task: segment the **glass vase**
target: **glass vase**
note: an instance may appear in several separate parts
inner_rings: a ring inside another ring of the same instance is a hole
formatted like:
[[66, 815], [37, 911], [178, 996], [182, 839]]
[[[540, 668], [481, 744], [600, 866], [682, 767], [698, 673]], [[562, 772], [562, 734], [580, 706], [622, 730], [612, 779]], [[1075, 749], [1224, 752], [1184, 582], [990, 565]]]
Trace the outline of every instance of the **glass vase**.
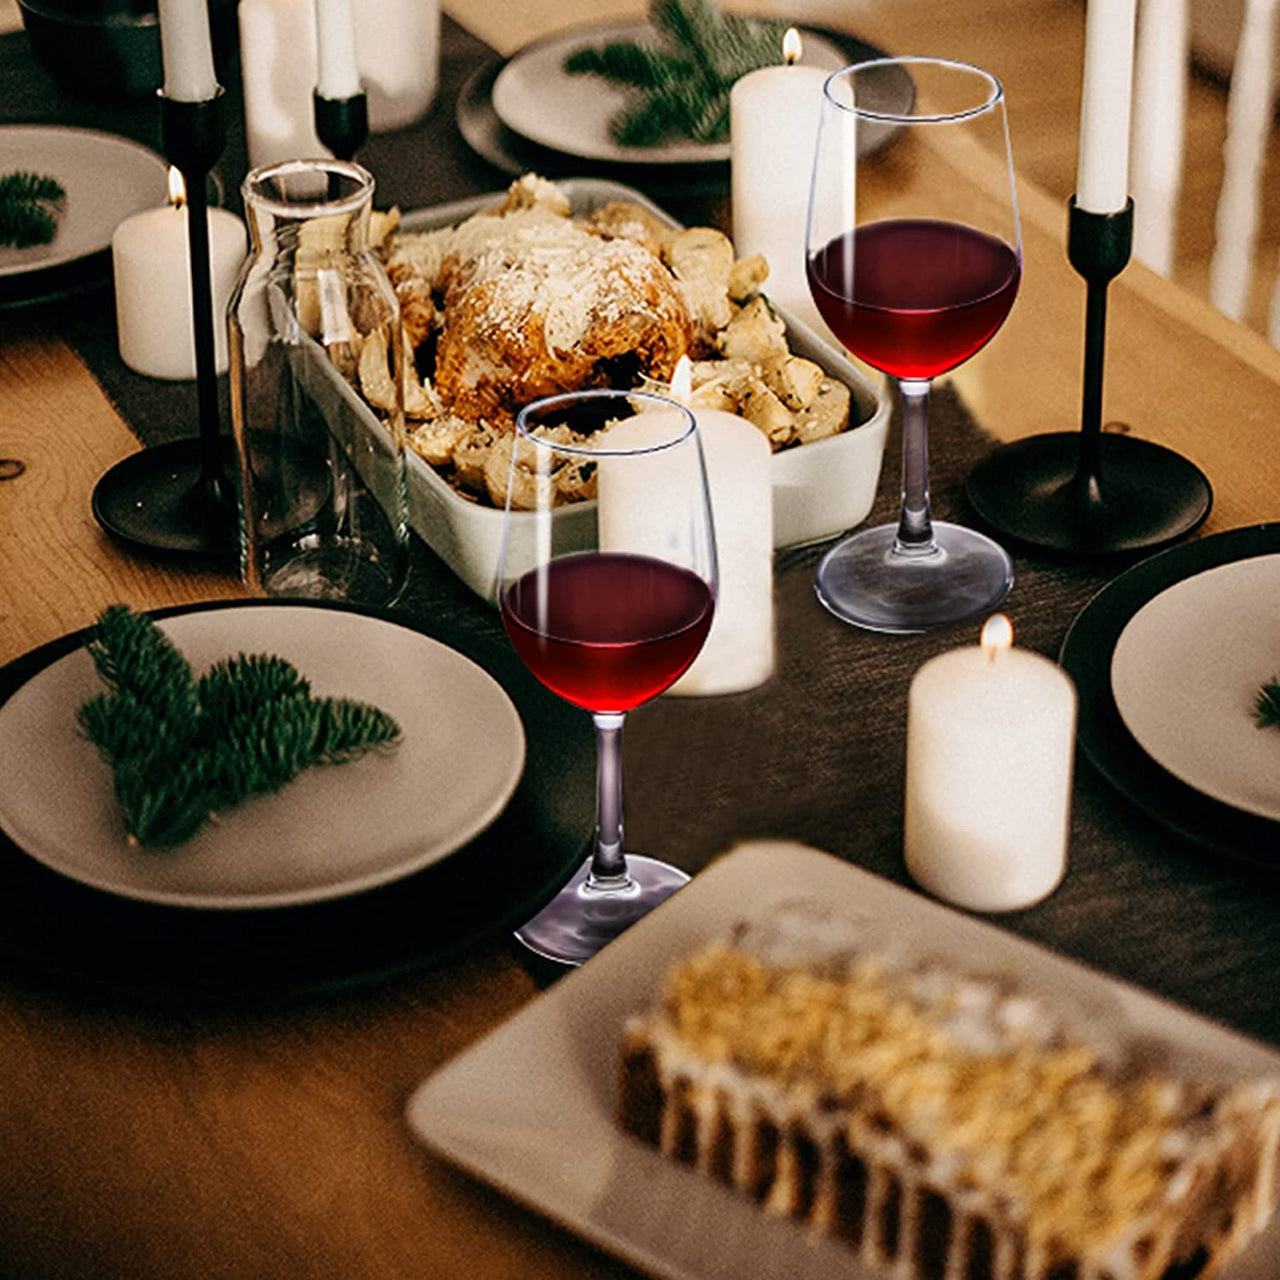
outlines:
[[242, 188], [253, 248], [228, 307], [231, 413], [239, 466], [242, 575], [254, 594], [336, 599], [376, 606], [392, 602], [405, 584], [408, 556], [404, 415], [405, 356], [398, 299], [369, 242], [374, 180], [360, 165], [334, 160], [299, 160], [250, 171]]

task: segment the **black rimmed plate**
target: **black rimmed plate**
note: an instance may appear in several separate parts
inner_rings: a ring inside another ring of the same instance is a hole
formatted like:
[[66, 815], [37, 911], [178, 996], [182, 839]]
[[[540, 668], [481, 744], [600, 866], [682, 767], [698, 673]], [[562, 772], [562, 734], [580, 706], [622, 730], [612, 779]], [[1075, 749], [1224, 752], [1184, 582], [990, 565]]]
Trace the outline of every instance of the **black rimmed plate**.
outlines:
[[[1086, 757], [1116, 788], [1164, 826], [1205, 847], [1271, 867], [1280, 864], [1280, 822], [1234, 807], [1187, 784], [1153, 760], [1129, 731], [1117, 707], [1112, 685], [1112, 661], [1118, 640], [1136, 614], [1164, 592], [1191, 577], [1225, 565], [1280, 552], [1280, 524], [1271, 523], [1233, 530], [1171, 548], [1131, 568], [1096, 595], [1075, 619], [1063, 643], [1059, 661], [1076, 682], [1080, 700], [1078, 742]], [[1231, 618], [1222, 618], [1223, 628], [1231, 628]], [[1196, 733], [1196, 725], [1188, 722], [1187, 733]], [[1177, 699], [1178, 689], [1169, 689], [1169, 698]], [[1263, 671], [1260, 681], [1272, 673]]]
[[[456, 117], [461, 134], [475, 152], [502, 171], [515, 176], [534, 171], [552, 178], [577, 175], [584, 165], [577, 154], [540, 144], [505, 124], [494, 108], [493, 95], [496, 82], [513, 59], [497, 56], [485, 62], [468, 77], [459, 94]], [[686, 188], [690, 183], [724, 185], [728, 176], [727, 146], [722, 153], [699, 153], [680, 165], [657, 164], [634, 149], [591, 161], [592, 175], [634, 183], [668, 183]], [[805, 27], [805, 31], [819, 37], [827, 46], [838, 50], [846, 65], [885, 57], [883, 50], [846, 33], [819, 27]], [[886, 70], [884, 110], [895, 113], [908, 113], [915, 99], [915, 84], [901, 67]], [[612, 27], [596, 25], [557, 37], [589, 42], [615, 33]], [[897, 130], [886, 130], [867, 135], [867, 154], [887, 144]], [[586, 84], [594, 78], [583, 77]]]
[[167, 164], [157, 153], [127, 138], [93, 130], [51, 125], [0, 125], [0, 173], [27, 171], [56, 179], [67, 194], [56, 237], [50, 244], [24, 248], [0, 247], [0, 308], [61, 297], [105, 282], [110, 272], [110, 239], [120, 222], [137, 212], [162, 205], [167, 197]]
[[[0, 951], [41, 969], [152, 994], [260, 995], [367, 980], [445, 958], [475, 942], [509, 930], [538, 909], [570, 875], [583, 857], [593, 815], [593, 740], [588, 719], [544, 690], [501, 642], [446, 628], [415, 629], [391, 614], [302, 601], [233, 601], [158, 611], [155, 616], [197, 647], [202, 636], [264, 652], [260, 638], [285, 635], [277, 624], [287, 614], [296, 635], [328, 636], [349, 650], [348, 664], [395, 662], [403, 686], [370, 699], [408, 716], [428, 738], [433, 699], [443, 734], [458, 742], [468, 733], [439, 702], [442, 688], [455, 688], [464, 722], [480, 708], [484, 742], [472, 735], [465, 754], [485, 778], [455, 814], [449, 743], [421, 744], [402, 760], [367, 760], [305, 775], [278, 795], [252, 800], [228, 818], [212, 846], [128, 853], [103, 835], [92, 849], [61, 842], [65, 822], [35, 838], [7, 815], [0, 845]], [[65, 680], [75, 681], [83, 631], [47, 644], [0, 669], [0, 717], [30, 716], [33, 697], [65, 701]], [[65, 725], [53, 725], [26, 753], [49, 762], [50, 801], [60, 796], [74, 826], [88, 801], [81, 780], [65, 777], [66, 739]], [[29, 787], [38, 776], [9, 740], [0, 759], [0, 773]], [[335, 840], [335, 806], [354, 809], [355, 827]], [[386, 778], [339, 776], [366, 764]], [[435, 694], [413, 689], [414, 680], [435, 684]], [[384, 783], [400, 796], [373, 798]], [[262, 869], [253, 866], [252, 849], [261, 849]], [[478, 760], [489, 741], [494, 760]], [[301, 806], [290, 819], [279, 806]]]

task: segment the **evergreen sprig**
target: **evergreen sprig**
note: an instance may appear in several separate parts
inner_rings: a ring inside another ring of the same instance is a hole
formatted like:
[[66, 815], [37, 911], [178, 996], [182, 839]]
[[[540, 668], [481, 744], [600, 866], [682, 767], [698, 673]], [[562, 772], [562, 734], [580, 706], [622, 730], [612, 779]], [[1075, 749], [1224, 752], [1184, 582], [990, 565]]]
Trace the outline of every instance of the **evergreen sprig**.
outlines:
[[21, 248], [50, 243], [57, 233], [58, 221], [65, 207], [66, 194], [62, 186], [51, 177], [20, 171], [0, 176], [0, 245]]
[[729, 131], [728, 93], [736, 80], [749, 71], [782, 62], [781, 43], [786, 23], [719, 12], [712, 0], [650, 0], [649, 16], [661, 42], [657, 47], [630, 41], [614, 41], [573, 51], [566, 60], [565, 69], [572, 74], [594, 74], [632, 91], [633, 100], [610, 121], [611, 136], [620, 146], [655, 146], [677, 135], [706, 143], [725, 140]]
[[214, 813], [230, 808], [252, 795], [275, 792], [312, 765], [341, 763], [399, 739], [400, 729], [392, 717], [370, 705], [342, 699], [313, 698], [308, 681], [286, 660], [274, 656], [241, 654], [218, 661], [198, 681], [182, 654], [151, 619], [118, 604], [103, 611], [86, 644], [106, 689], [85, 702], [77, 713], [79, 726], [113, 769], [116, 795], [129, 837], [146, 846], [176, 845], [196, 834]]
[[1255, 717], [1258, 728], [1280, 728], [1280, 677], [1273, 677], [1271, 682], [1267, 683], [1259, 690], [1255, 702]]

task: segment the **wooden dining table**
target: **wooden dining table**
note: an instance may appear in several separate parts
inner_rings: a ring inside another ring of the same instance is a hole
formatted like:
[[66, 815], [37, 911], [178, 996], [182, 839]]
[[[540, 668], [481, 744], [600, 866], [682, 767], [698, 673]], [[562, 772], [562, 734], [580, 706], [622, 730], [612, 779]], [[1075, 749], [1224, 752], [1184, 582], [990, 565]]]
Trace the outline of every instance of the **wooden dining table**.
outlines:
[[[148, 1001], [13, 960], [0, 937], [0, 1275], [24, 1278], [473, 1277], [600, 1277], [630, 1274], [628, 1267], [423, 1151], [405, 1126], [405, 1100], [425, 1077], [539, 996], [539, 983], [505, 937], [489, 937], [450, 959], [342, 990], [244, 1002]], [[697, 871], [735, 840], [766, 834], [808, 840], [906, 885], [899, 834], [903, 761], [858, 755], [860, 742], [901, 741], [867, 720], [905, 717], [905, 680], [915, 652], [898, 639], [854, 633], [823, 613], [809, 588], [815, 554], [778, 560], [779, 669], [769, 703], [791, 762], [762, 777], [747, 750], [756, 703], [667, 698], [635, 715], [626, 753], [630, 839]], [[75, 298], [57, 306], [0, 311], [0, 456], [21, 461], [21, 475], [0, 481], [0, 664], [86, 625], [112, 600], [147, 609], [243, 596], [233, 572], [135, 556], [95, 524], [89, 495], [101, 475], [140, 441], [67, 335], [83, 318]], [[1089, 827], [1075, 826], [1067, 880], [1047, 902], [996, 923], [1280, 1045], [1278, 902], [1270, 868], [1203, 854], [1118, 796], [1080, 760], [1077, 807], [1088, 801]], [[1133, 264], [1112, 287], [1105, 421], [1181, 451], [1211, 476], [1216, 502], [1200, 537], [1280, 517], [1280, 352], [1172, 284]], [[1083, 294], [1064, 254], [1065, 207], [1019, 174], [1025, 283], [1005, 330], [943, 392], [989, 444], [1079, 425]], [[500, 54], [571, 23], [626, 10], [601, 0], [588, 11], [565, 0], [470, 0], [448, 12]], [[1070, 610], [1053, 594], [1011, 594], [1008, 612], [1051, 657], [1088, 593], [1122, 567], [1098, 565], [1076, 579]], [[879, 0], [849, 14], [860, 34], [891, 50], [912, 47], [923, 5]], [[976, 155], [960, 200], [980, 205], [996, 197], [1005, 176], [997, 157]], [[1077, 573], [1070, 564], [1018, 561], [1043, 583]], [[497, 628], [481, 602], [456, 603], [475, 628]], [[885, 182], [914, 180], [892, 149], [884, 155]], [[880, 488], [892, 505], [898, 459], [888, 454]], [[896, 694], [872, 693], [880, 671], [895, 671]], [[434, 108], [437, 128], [449, 127], [453, 104], [444, 97]], [[818, 671], [845, 672], [817, 698]], [[59, 920], [47, 921], [49, 951], [59, 948]], [[960, 629], [937, 644], [972, 640]]]

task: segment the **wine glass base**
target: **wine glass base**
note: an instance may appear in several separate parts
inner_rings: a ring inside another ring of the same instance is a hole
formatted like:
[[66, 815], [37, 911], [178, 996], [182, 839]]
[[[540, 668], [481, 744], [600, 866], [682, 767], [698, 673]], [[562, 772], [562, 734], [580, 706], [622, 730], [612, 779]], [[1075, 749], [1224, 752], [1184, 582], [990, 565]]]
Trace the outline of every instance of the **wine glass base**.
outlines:
[[[229, 478], [223, 494], [207, 492], [201, 483], [203, 443], [198, 437], [145, 448], [121, 460], [99, 478], [92, 495], [92, 512], [102, 528], [118, 540], [142, 551], [171, 555], [204, 557], [232, 561], [239, 553], [238, 509]], [[224, 475], [234, 475], [235, 457], [229, 441], [221, 441]]]
[[1205, 520], [1212, 506], [1212, 489], [1206, 477], [1192, 462], [1163, 446], [1129, 436], [1107, 433], [1100, 436], [1099, 483], [1079, 479], [1080, 437], [1078, 431], [1036, 435], [999, 448], [974, 470], [967, 485], [968, 498], [982, 519], [996, 530], [1029, 545], [1090, 555], [1121, 554], [1155, 548], [1192, 532]]
[[815, 589], [822, 604], [836, 616], [853, 625], [878, 632], [908, 634], [916, 633], [974, 618], [997, 605], [1005, 598], [1013, 582], [1012, 563], [1007, 553], [990, 538], [967, 528], [942, 522], [933, 523], [934, 548], [924, 551], [900, 551], [896, 549], [897, 525], [888, 524], [861, 531], [841, 541], [824, 556], [816, 572]]
[[595, 891], [586, 886], [590, 862], [584, 863], [553, 900], [515, 933], [516, 938], [534, 953], [547, 960], [569, 966], [579, 966], [690, 880], [688, 875], [677, 868], [648, 857], [628, 854], [626, 861], [632, 887], [621, 891]]

